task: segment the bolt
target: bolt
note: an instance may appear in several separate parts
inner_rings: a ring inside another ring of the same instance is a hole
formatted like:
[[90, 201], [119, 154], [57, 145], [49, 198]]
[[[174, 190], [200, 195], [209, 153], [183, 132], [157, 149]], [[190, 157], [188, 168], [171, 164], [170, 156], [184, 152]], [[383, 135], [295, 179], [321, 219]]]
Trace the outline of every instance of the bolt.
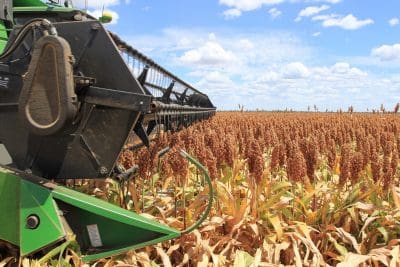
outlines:
[[26, 224], [29, 229], [35, 229], [39, 226], [40, 222], [40, 220], [38, 216], [36, 215], [31, 215], [29, 216], [28, 216], [26, 220]]
[[99, 171], [101, 175], [105, 175], [108, 174], [108, 170], [107, 167], [103, 166], [99, 168], [101, 169]]

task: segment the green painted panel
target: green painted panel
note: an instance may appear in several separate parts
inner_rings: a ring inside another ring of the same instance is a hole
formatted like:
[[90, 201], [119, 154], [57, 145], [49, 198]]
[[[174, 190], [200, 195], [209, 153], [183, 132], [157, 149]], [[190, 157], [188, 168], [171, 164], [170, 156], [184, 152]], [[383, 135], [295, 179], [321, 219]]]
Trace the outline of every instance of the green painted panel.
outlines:
[[97, 254], [88, 255], [84, 255], [81, 259], [85, 262], [88, 262], [95, 261], [100, 259], [109, 257], [124, 253], [130, 250], [138, 249], [141, 248], [159, 243], [176, 238], [180, 236], [180, 234], [178, 235], [174, 235], [166, 236], [146, 242], [119, 249], [110, 250], [110, 251], [101, 252], [99, 251], [95, 253]]
[[[66, 234], [60, 219], [60, 210], [67, 211], [64, 215], [71, 229], [75, 234], [83, 252], [85, 262], [122, 253], [132, 249], [143, 247], [179, 237], [181, 232], [101, 200], [60, 186], [56, 186], [45, 180], [39, 180], [32, 177], [25, 177], [25, 174], [19, 174], [0, 166], [0, 239], [5, 240], [19, 247], [21, 256], [27, 255], [49, 246], [64, 239]], [[37, 216], [41, 221], [35, 229], [28, 228], [26, 220], [31, 215]]]
[[62, 210], [65, 205], [70, 215], [67, 220], [72, 229], [75, 233], [82, 250], [83, 254], [93, 251], [84, 256], [84, 261], [90, 261], [122, 253], [132, 249], [138, 248], [172, 239], [180, 236], [180, 232], [167, 226], [161, 224], [155, 221], [150, 220], [131, 212], [96, 198], [62, 187], [56, 187], [53, 191], [53, 195]]
[[130, 225], [141, 227], [145, 227], [149, 230], [154, 231], [165, 234], [170, 234], [171, 232], [175, 232], [180, 233], [175, 230], [169, 227], [145, 218], [135, 213], [126, 210], [104, 201], [70, 189], [61, 186], [57, 186], [53, 191], [53, 195], [55, 199], [58, 199], [73, 206], [81, 208], [86, 210], [92, 213], [121, 222]]
[[40, 0], [14, 0], [13, 3], [13, 4], [15, 7], [24, 6], [46, 6], [46, 4]]
[[19, 205], [18, 201], [19, 197], [19, 189], [20, 179], [16, 177], [8, 171], [0, 167], [0, 232], [0, 239], [7, 241], [17, 246], [19, 245], [19, 216], [18, 209]]
[[[22, 256], [29, 254], [56, 242], [64, 238], [65, 234], [63, 227], [58, 214], [58, 209], [51, 195], [51, 190], [41, 186], [22, 179], [21, 184], [20, 221], [21, 219], [20, 227], [21, 239], [20, 250]], [[26, 223], [26, 218], [31, 215], [37, 215], [40, 219], [40, 225], [35, 229], [29, 229]]]
[[0, 54], [3, 53], [3, 52], [8, 40], [8, 35], [6, 29], [6, 28], [3, 21], [1, 19], [0, 21]]
[[15, 7], [13, 8], [13, 12], [71, 12], [77, 10], [77, 9], [72, 8], [48, 6], [44, 5], [46, 6], [41, 6]]

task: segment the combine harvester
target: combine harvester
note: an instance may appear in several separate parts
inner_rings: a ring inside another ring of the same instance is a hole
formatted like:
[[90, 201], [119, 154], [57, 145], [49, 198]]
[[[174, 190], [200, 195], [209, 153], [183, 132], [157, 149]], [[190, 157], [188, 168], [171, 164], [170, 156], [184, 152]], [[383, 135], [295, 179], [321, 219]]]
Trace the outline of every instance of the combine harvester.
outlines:
[[[80, 10], [73, 8], [70, 0], [63, 3], [52, 1], [45, 3], [39, 0], [1, 0], [0, 5], [0, 212], [0, 247], [9, 255], [13, 250], [20, 256], [36, 257], [64, 243], [70, 235], [75, 235], [85, 261], [95, 260], [178, 237], [183, 233], [100, 200], [59, 185], [55, 181], [60, 179], [105, 178], [113, 175], [117, 160], [129, 136], [134, 132], [144, 145], [149, 145], [151, 133], [160, 128], [166, 131], [176, 131], [193, 123], [214, 116], [216, 109], [208, 97], [163, 68], [106, 30], [102, 24], [110, 19], [106, 16], [96, 19]], [[207, 177], [206, 170], [188, 155], [181, 153], [189, 160], [197, 164]], [[205, 218], [207, 211], [200, 220]]]

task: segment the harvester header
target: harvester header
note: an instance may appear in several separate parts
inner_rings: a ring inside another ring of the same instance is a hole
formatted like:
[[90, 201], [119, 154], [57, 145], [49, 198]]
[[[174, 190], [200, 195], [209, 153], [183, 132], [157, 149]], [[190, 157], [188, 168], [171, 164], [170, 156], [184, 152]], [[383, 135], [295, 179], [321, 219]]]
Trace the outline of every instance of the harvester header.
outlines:
[[[21, 255], [31, 255], [63, 241], [69, 233], [75, 234], [83, 252], [89, 260], [113, 254], [179, 236], [179, 232], [74, 191], [47, 180], [90, 178], [105, 178], [112, 175], [118, 158], [132, 133], [147, 147], [154, 131], [176, 131], [197, 121], [209, 118], [215, 114], [216, 109], [207, 95], [182, 80], [120, 39], [117, 35], [106, 30], [99, 20], [71, 6], [71, 0], [61, 4], [54, 1], [47, 3], [37, 0], [3, 0], [0, 4], [0, 151], [0, 159], [8, 159], [0, 169], [0, 204], [1, 215], [14, 220], [12, 224], [0, 219], [0, 240], [19, 248]], [[112, 237], [106, 233], [109, 225], [119, 226], [122, 232]], [[46, 237], [40, 234], [52, 223], [53, 227]], [[39, 243], [35, 235], [43, 237]]]

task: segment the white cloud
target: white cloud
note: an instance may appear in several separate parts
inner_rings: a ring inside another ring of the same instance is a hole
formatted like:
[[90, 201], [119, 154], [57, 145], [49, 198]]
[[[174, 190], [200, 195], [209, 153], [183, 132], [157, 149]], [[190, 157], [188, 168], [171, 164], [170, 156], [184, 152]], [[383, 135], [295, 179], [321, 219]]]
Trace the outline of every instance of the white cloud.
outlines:
[[390, 26], [394, 27], [398, 25], [400, 21], [399, 20], [398, 18], [393, 18], [388, 21], [388, 22]]
[[310, 71], [308, 69], [303, 63], [299, 62], [292, 62], [294, 63], [287, 64], [287, 65], [283, 67], [282, 74], [283, 74], [283, 78], [290, 79], [296, 79], [305, 78], [309, 76], [310, 75]]
[[270, 8], [272, 9], [269, 9], [268, 13], [269, 13], [272, 19], [276, 19], [278, 17], [282, 15], [282, 13], [279, 9], [275, 8]]
[[392, 45], [383, 45], [377, 48], [375, 48], [371, 51], [371, 55], [378, 58], [382, 61], [395, 61], [400, 60], [400, 43]]
[[333, 74], [337, 74], [341, 75], [345, 74], [353, 76], [367, 76], [367, 73], [362, 71], [361, 70], [357, 68], [351, 67], [349, 63], [345, 62], [338, 62], [331, 67], [330, 70]]
[[192, 43], [192, 42], [189, 38], [185, 37], [183, 37], [179, 40], [178, 41], [178, 47], [190, 47]]
[[225, 50], [222, 45], [215, 41], [210, 40], [203, 45], [198, 48], [190, 50], [184, 53], [179, 59], [179, 61], [185, 64], [194, 65], [198, 64], [199, 65], [219, 65], [231, 62], [235, 60], [234, 54], [230, 51]]
[[336, 14], [331, 14], [329, 15], [323, 15], [313, 16], [312, 19], [314, 21], [324, 21], [329, 19], [338, 18], [341, 16]]
[[276, 5], [281, 4], [286, 2], [293, 3], [303, 2], [307, 3], [318, 2], [324, 2], [332, 4], [336, 4], [342, 1], [340, 0], [219, 0], [219, 4], [223, 5], [243, 11], [250, 11], [258, 9], [265, 5]]
[[247, 51], [251, 50], [255, 47], [253, 43], [253, 42], [249, 41], [251, 40], [245, 39], [240, 39], [238, 43], [238, 48], [240, 49], [247, 50]]
[[281, 76], [277, 71], [273, 71], [269, 70], [262, 74], [259, 79], [258, 82], [262, 82], [266, 83], [271, 82], [277, 82], [281, 77]]
[[[104, 12], [110, 13], [112, 16], [112, 21], [108, 24], [113, 25], [114, 25], [118, 23], [119, 18], [119, 14], [117, 12], [107, 9], [105, 9]], [[101, 17], [103, 14], [103, 9], [95, 9], [97, 10], [89, 11], [88, 12], [88, 13], [97, 19]]]
[[296, 19], [294, 20], [297, 22], [301, 21], [302, 17], [308, 17], [316, 15], [323, 11], [324, 11], [330, 8], [331, 7], [327, 5], [324, 5], [320, 6], [312, 6], [306, 7], [306, 8], [301, 10], [298, 15]]
[[350, 64], [345, 62], [341, 62], [337, 63], [331, 67], [331, 70], [335, 73], [341, 74], [346, 73], [350, 70]]
[[319, 37], [321, 34], [321, 32], [316, 32], [311, 35], [314, 37]]
[[353, 15], [351, 14], [348, 15], [343, 17], [343, 16], [335, 14], [331, 14], [329, 15], [321, 15], [313, 17], [312, 20], [317, 21], [322, 21], [322, 25], [325, 27], [339, 27], [346, 30], [355, 30], [359, 29], [363, 27], [374, 23], [375, 22], [371, 19], [360, 20]]
[[227, 94], [231, 93], [233, 88], [237, 86], [231, 79], [227, 74], [217, 71], [212, 71], [210, 72], [205, 72], [200, 76], [200, 80], [195, 84], [196, 87], [201, 88], [213, 88], [213, 90], [218, 90], [219, 93], [223, 94]]
[[324, 2], [332, 4], [337, 4], [343, 1], [341, 0], [309, 0], [305, 2]]
[[219, 3], [223, 5], [243, 11], [249, 11], [257, 9], [263, 6], [264, 5], [272, 5], [279, 4], [285, 2], [285, 0], [219, 0]]
[[233, 19], [241, 16], [242, 14], [241, 10], [234, 8], [233, 9], [229, 9], [224, 11], [223, 14], [224, 18], [227, 20]]
[[255, 89], [250, 92], [257, 95], [258, 100], [256, 99], [251, 100], [263, 105], [261, 100], [270, 99], [266, 104], [273, 107], [278, 105], [274, 102], [281, 101], [282, 104], [277, 108], [292, 107], [300, 107], [304, 109], [307, 105], [317, 103], [324, 108], [336, 109], [340, 107], [343, 108], [350, 105], [365, 103], [367, 99], [363, 99], [367, 94], [370, 98], [370, 90], [374, 90], [380, 82], [369, 77], [367, 73], [357, 68], [353, 67], [348, 62], [339, 62], [331, 66], [322, 66], [312, 67], [308, 66], [302, 62], [292, 62], [281, 67], [276, 66], [269, 67], [270, 69], [261, 74], [255, 82], [246, 86]]
[[[312, 57], [311, 49], [306, 45], [296, 36], [290, 33], [273, 31], [257, 33], [224, 31], [216, 33], [214, 28], [214, 34], [203, 30], [199, 29], [184, 29], [170, 28], [154, 35], [138, 35], [130, 37], [125, 35], [124, 39], [126, 40], [139, 50], [151, 55], [156, 59], [164, 60], [168, 63], [192, 68], [193, 67], [210, 70], [218, 70], [222, 67], [231, 73], [238, 74], [244, 73], [249, 75], [253, 73], [248, 66], [264, 66], [268, 64], [306, 60]], [[221, 59], [216, 58], [212, 60], [206, 59], [209, 57], [218, 57], [213, 55], [223, 50]], [[194, 64], [196, 60], [200, 62], [208, 61], [208, 64]], [[230, 60], [220, 60], [225, 58]], [[216, 39], [211, 38], [214, 35]], [[209, 64], [211, 60], [213, 64]], [[201, 52], [207, 50], [207, 52]]]
[[[100, 9], [104, 7], [102, 6], [107, 7], [112, 6], [120, 4], [120, 1], [118, 0], [103, 0], [89, 1], [91, 0], [87, 1], [89, 10], [90, 9]], [[85, 0], [73, 0], [73, 2], [74, 6], [82, 8], [86, 7], [85, 6]], [[127, 3], [126, 1], [125, 3]]]
[[212, 41], [215, 41], [217, 39], [215, 33], [211, 33], [208, 35], [208, 39]]
[[[310, 47], [295, 35], [283, 32], [261, 32], [255, 33], [213, 29], [209, 31], [202, 29], [173, 29], [165, 30], [154, 35], [136, 36], [130, 39], [123, 38], [140, 50], [147, 49], [145, 53], [160, 64], [178, 75], [209, 95], [214, 103], [221, 109], [228, 109], [235, 108], [239, 102], [249, 109], [264, 108], [269, 110], [288, 107], [295, 109], [306, 109], [307, 105], [318, 104], [321, 110], [329, 109], [334, 110], [352, 105], [358, 110], [365, 110], [375, 106], [379, 107], [380, 103], [391, 103], [400, 90], [400, 83], [389, 77], [374, 72], [370, 74], [360, 67], [354, 66], [352, 58], [332, 64], [315, 63], [315, 58], [320, 56], [320, 51]], [[384, 77], [388, 82], [383, 82]]]

